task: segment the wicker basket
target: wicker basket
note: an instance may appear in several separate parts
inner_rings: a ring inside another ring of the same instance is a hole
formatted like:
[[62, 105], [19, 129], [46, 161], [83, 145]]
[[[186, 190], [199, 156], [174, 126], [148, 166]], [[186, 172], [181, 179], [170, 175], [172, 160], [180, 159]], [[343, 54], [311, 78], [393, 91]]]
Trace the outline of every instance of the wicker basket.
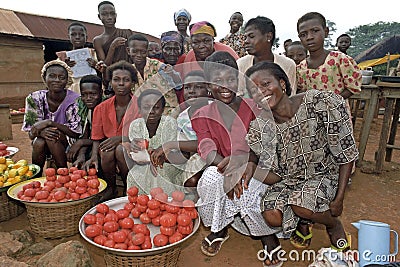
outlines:
[[155, 255], [142, 256], [138, 256], [122, 255], [111, 253], [113, 252], [106, 251], [104, 257], [107, 267], [121, 267], [119, 266], [126, 267], [157, 267], [161, 266], [166, 267], [176, 267], [179, 257], [181, 250], [181, 246], [177, 246], [163, 252]]
[[18, 216], [23, 213], [25, 209], [23, 204], [8, 197], [7, 192], [0, 192], [0, 222], [7, 221]]
[[88, 198], [74, 203], [74, 201], [68, 202], [47, 204], [43, 203], [31, 203], [25, 202], [28, 217], [32, 231], [42, 237], [51, 239], [65, 237], [77, 234], [79, 231], [79, 221], [82, 216], [88, 209], [92, 207], [93, 202], [93, 198]]

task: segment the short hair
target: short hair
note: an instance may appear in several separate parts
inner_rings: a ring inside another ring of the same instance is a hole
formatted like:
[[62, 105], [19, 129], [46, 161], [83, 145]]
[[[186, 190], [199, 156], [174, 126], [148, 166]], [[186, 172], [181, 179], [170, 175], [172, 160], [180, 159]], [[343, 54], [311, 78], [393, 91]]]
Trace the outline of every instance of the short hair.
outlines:
[[[286, 87], [286, 93], [289, 97], [291, 94], [291, 86], [288, 78], [287, 75], [283, 69], [277, 64], [272, 62], [262, 61], [255, 64], [248, 69], [245, 73], [246, 76], [249, 77], [256, 72], [261, 70], [265, 70], [267, 71], [279, 81], [280, 79], [284, 80]], [[249, 86], [246, 86], [248, 90], [249, 90]], [[251, 95], [250, 90], [249, 93]]]
[[113, 3], [109, 1], [103, 1], [99, 3], [98, 6], [98, 12], [100, 10], [101, 6], [108, 4], [114, 7], [115, 7]]
[[310, 12], [303, 15], [303, 16], [298, 19], [297, 26], [297, 31], [299, 31], [299, 25], [304, 22], [314, 19], [315, 19], [319, 20], [323, 28], [326, 28], [326, 21], [325, 17], [321, 14], [317, 12]]
[[70, 28], [74, 26], [79, 26], [83, 28], [86, 33], [87, 33], [87, 29], [85, 25], [83, 23], [76, 21], [72, 22], [71, 22], [68, 27], [68, 33], [70, 29]]
[[337, 44], [339, 40], [341, 37], [348, 37], [351, 41], [351, 36], [345, 33], [343, 34], [341, 34], [341, 35], [337, 37], [336, 42]]
[[86, 75], [82, 77], [79, 84], [81, 88], [82, 84], [89, 83], [93, 83], [99, 85], [99, 90], [102, 91], [102, 80], [99, 76], [95, 75]]
[[148, 45], [149, 41], [143, 34], [135, 33], [137, 34], [132, 34], [128, 39], [128, 44], [132, 41], [136, 40], [139, 41], [143, 41], [147, 43]]
[[296, 46], [301, 46], [307, 53], [307, 50], [300, 41], [293, 41], [292, 43], [287, 46], [289, 47], [294, 46], [298, 45]]
[[201, 77], [205, 79], [205, 74], [203, 70], [194, 70], [189, 72], [185, 75], [184, 80], [188, 77]]
[[166, 104], [166, 102], [165, 98], [161, 92], [157, 90], [153, 89], [146, 89], [140, 94], [137, 100], [138, 107], [140, 108], [142, 101], [145, 96], [151, 95], [155, 95], [159, 97], [159, 100], [157, 101], [161, 101], [162, 107], [164, 108]]
[[239, 15], [243, 18], [243, 16], [241, 12], [237, 11], [233, 13], [230, 18], [231, 19], [234, 14], [238, 14]]
[[132, 64], [124, 60], [121, 60], [111, 65], [106, 69], [107, 73], [107, 77], [111, 80], [112, 79], [112, 75], [115, 70], [126, 70], [130, 72], [131, 78], [134, 83], [138, 83], [137, 71], [133, 66]]
[[286, 39], [284, 42], [284, 44], [289, 43], [287, 42], [292, 42], [292, 39], [288, 38], [290, 39]]
[[262, 16], [258, 16], [256, 17], [251, 19], [246, 23], [245, 28], [245, 29], [250, 26], [252, 25], [256, 27], [262, 34], [267, 34], [265, 33], [271, 32], [273, 35], [271, 42], [273, 43], [275, 39], [276, 29], [275, 31], [275, 26], [272, 20], [266, 17]]
[[[238, 67], [237, 63], [235, 59], [229, 52], [225, 51], [216, 51], [206, 58], [204, 64], [204, 71], [206, 79], [210, 79], [211, 78], [211, 74], [213, 71], [221, 69], [226, 68], [226, 66], [230, 67], [238, 71]], [[220, 64], [215, 64], [218, 63]]]

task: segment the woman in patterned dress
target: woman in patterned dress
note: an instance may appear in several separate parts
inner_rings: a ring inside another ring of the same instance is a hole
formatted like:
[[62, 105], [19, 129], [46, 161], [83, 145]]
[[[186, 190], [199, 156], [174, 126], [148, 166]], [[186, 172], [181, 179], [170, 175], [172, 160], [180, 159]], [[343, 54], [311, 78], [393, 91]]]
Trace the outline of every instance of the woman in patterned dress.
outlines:
[[[291, 90], [289, 81], [284, 71], [276, 63], [260, 62], [250, 68], [245, 73], [254, 84], [248, 84], [249, 92], [257, 104], [264, 109], [272, 111], [273, 118], [261, 114], [251, 124], [247, 139], [252, 150], [260, 156], [259, 168], [266, 169], [280, 177], [281, 181], [274, 184], [268, 188], [261, 203], [261, 207], [266, 222], [271, 226], [283, 228], [284, 234], [295, 230], [300, 217], [325, 225], [331, 242], [332, 246], [339, 250], [348, 249], [345, 231], [339, 217], [343, 209], [343, 201], [346, 187], [354, 160], [358, 157], [358, 152], [353, 135], [352, 125], [345, 101], [342, 97], [334, 93], [316, 90], [308, 90], [304, 93], [288, 97]], [[275, 124], [275, 135], [269, 129]], [[275, 147], [270, 145], [276, 143]]]

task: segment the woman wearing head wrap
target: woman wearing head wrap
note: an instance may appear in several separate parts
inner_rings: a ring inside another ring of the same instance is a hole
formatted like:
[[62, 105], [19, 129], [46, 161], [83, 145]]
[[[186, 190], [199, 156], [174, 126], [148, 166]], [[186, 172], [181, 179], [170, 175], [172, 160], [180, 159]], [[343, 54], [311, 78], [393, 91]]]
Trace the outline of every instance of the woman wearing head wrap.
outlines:
[[38, 165], [43, 169], [47, 156], [51, 155], [54, 160], [57, 167], [67, 167], [67, 159], [65, 151], [68, 145], [81, 134], [80, 116], [78, 114], [78, 106], [75, 100], [80, 95], [68, 89], [67, 89], [72, 83], [72, 72], [68, 65], [64, 62], [59, 60], [54, 60], [45, 64], [42, 69], [41, 74], [43, 81], [46, 85], [46, 89], [33, 92], [26, 97], [25, 114], [22, 130], [28, 132], [29, 137], [32, 141], [32, 163]]
[[191, 14], [185, 9], [181, 9], [174, 13], [174, 22], [177, 28], [177, 30], [184, 38], [184, 46], [183, 46], [185, 55], [191, 49], [190, 42], [190, 38], [188, 32], [187, 34], [187, 29], [191, 20]]
[[230, 47], [226, 45], [219, 42], [213, 41], [216, 36], [216, 31], [214, 26], [210, 23], [206, 21], [202, 21], [190, 25], [189, 27], [191, 39], [192, 48], [187, 55], [185, 59], [185, 63], [192, 63], [190, 64], [185, 64], [184, 69], [184, 73], [187, 73], [191, 71], [196, 70], [202, 69], [201, 65], [203, 61], [215, 51], [224, 51], [228, 52], [237, 60], [239, 57], [235, 51]]

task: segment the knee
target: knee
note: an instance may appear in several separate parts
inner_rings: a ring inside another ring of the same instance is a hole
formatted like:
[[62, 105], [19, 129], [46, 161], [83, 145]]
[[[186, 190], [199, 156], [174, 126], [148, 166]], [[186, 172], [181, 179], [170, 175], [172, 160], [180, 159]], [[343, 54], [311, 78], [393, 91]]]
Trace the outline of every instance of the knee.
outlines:
[[278, 210], [275, 209], [273, 210], [264, 211], [263, 214], [264, 219], [269, 226], [274, 227], [278, 227], [282, 226], [283, 219], [282, 216], [282, 212]]
[[192, 177], [185, 181], [184, 186], [185, 187], [197, 187], [197, 185], [199, 177], [192, 176]]
[[45, 139], [41, 138], [42, 137], [37, 137], [32, 143], [32, 147], [34, 151], [40, 151], [44, 149], [46, 145], [46, 143]]
[[311, 210], [301, 207], [293, 205], [291, 207], [294, 213], [298, 216], [305, 219], [311, 219], [313, 212]]
[[115, 156], [117, 160], [123, 160], [124, 158], [124, 149], [122, 145], [121, 144], [117, 146], [115, 150]]

